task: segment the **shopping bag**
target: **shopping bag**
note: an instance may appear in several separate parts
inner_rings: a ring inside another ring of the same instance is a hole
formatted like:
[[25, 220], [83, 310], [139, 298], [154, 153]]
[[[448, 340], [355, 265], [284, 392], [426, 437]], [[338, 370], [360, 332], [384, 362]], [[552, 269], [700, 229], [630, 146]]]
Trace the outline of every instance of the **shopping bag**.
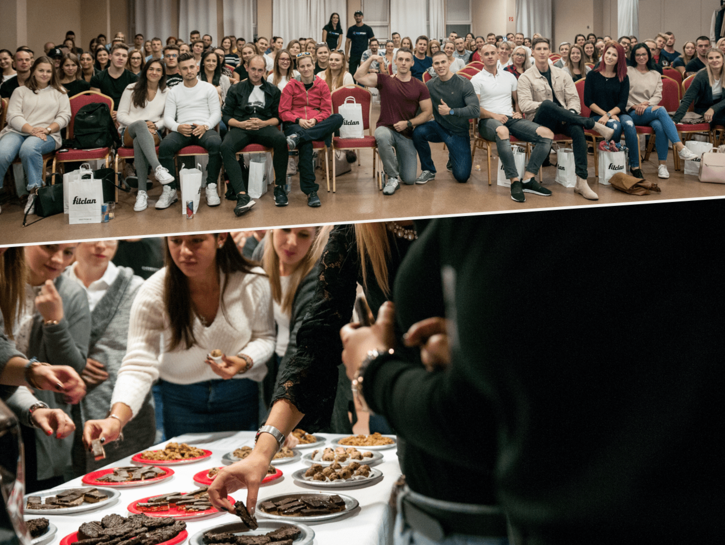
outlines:
[[599, 167], [598, 180], [599, 184], [606, 185], [611, 185], [610, 180], [615, 174], [622, 173], [626, 173], [627, 156], [625, 151], [618, 151], [614, 152], [610, 151], [604, 151], [598, 150], [599, 157], [598, 162]]
[[339, 107], [338, 111], [344, 120], [340, 130], [340, 138], [363, 138], [364, 134], [363, 125], [363, 121], [362, 106], [356, 102], [354, 97], [350, 96], [346, 98], [344, 103]]
[[714, 151], [703, 153], [701, 159], [699, 177], [699, 182], [721, 183], [725, 183], [725, 154]]
[[197, 163], [197, 168], [188, 169], [182, 167], [179, 174], [182, 202], [182, 215], [186, 216], [189, 202], [192, 202], [193, 210], [195, 214], [199, 210], [202, 182], [202, 174], [201, 165]]
[[[524, 151], [521, 147], [514, 145], [511, 146], [514, 157], [515, 164], [519, 179], [522, 180], [525, 172], [525, 161], [526, 155]], [[499, 163], [497, 177], [497, 185], [501, 186], [510, 187], [511, 184], [510, 179], [507, 178], [505, 173], [503, 161], [502, 162], [499, 156]]]
[[266, 157], [262, 156], [261, 158], [256, 158], [251, 160], [249, 166], [249, 175], [247, 193], [252, 199], [258, 199], [267, 192], [266, 169], [267, 164]]
[[69, 196], [69, 224], [80, 224], [101, 223], [102, 219], [103, 189], [103, 181], [100, 179], [91, 178], [87, 178], [85, 173], [79, 179], [68, 182]]
[[69, 214], [70, 193], [69, 184], [72, 181], [78, 181], [83, 175], [88, 179], [93, 179], [93, 171], [89, 163], [82, 163], [79, 169], [69, 172], [63, 174], [63, 184], [64, 206], [64, 213]]
[[556, 182], [568, 188], [573, 188], [576, 186], [577, 178], [573, 150], [566, 148], [560, 148], [557, 152], [557, 171], [555, 179]]
[[689, 149], [698, 155], [698, 158], [693, 160], [685, 160], [684, 174], [694, 175], [699, 176], [700, 170], [701, 156], [705, 153], [709, 152], [713, 149], [713, 145], [708, 142], [701, 142], [688, 140], [685, 145]]

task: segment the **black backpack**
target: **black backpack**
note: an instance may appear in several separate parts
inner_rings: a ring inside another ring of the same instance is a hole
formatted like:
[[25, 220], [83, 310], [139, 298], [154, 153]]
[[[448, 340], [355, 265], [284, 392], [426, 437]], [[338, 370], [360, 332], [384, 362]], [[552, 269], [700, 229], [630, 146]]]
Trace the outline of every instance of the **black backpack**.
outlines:
[[120, 139], [107, 104], [103, 103], [91, 103], [80, 108], [75, 116], [73, 130], [74, 138], [63, 142], [63, 148], [82, 149], [91, 149], [109, 147], [120, 144]]

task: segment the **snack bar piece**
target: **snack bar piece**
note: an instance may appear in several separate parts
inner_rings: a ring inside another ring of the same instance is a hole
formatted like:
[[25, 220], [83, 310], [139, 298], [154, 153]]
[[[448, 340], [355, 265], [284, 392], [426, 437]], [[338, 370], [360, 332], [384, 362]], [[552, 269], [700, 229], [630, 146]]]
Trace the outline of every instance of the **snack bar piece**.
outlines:
[[137, 503], [136, 507], [139, 511], [146, 512], [167, 511], [169, 508], [169, 502], [146, 502], [144, 503]]
[[236, 536], [236, 543], [239, 545], [266, 545], [271, 543], [271, 539], [265, 535], [259, 536]]
[[49, 526], [49, 520], [46, 518], [39, 518], [26, 521], [26, 526], [32, 538], [38, 537], [44, 534], [47, 530]]
[[26, 509], [41, 509], [42, 507], [42, 501], [40, 497], [38, 496], [29, 496], [27, 500], [26, 507]]
[[88, 492], [84, 494], [84, 498], [85, 502], [90, 503], [96, 503], [107, 500], [108, 496], [104, 493], [95, 489], [94, 491]]
[[102, 444], [100, 440], [101, 439], [97, 439], [92, 441], [91, 446], [91, 450], [95, 461], [107, 458]]
[[234, 506], [235, 512], [240, 518], [250, 529], [255, 530], [259, 527], [258, 526], [256, 519], [250, 515], [245, 505], [242, 501], [237, 501]]

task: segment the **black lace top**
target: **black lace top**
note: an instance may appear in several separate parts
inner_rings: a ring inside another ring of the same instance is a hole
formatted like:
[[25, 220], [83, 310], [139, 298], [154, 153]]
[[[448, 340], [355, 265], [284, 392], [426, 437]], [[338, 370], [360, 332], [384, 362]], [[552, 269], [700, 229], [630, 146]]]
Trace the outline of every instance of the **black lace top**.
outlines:
[[[336, 226], [331, 233], [321, 260], [321, 270], [315, 296], [297, 336], [298, 350], [281, 374], [272, 401], [287, 399], [301, 412], [305, 414], [304, 429], [312, 432], [329, 429], [332, 421], [336, 422], [336, 432], [347, 433], [351, 431], [350, 425], [345, 429], [340, 429], [348, 420], [347, 416], [348, 404], [346, 398], [351, 398], [350, 383], [339, 368], [343, 367], [341, 362], [342, 346], [339, 333], [341, 328], [351, 320], [358, 282], [363, 286], [368, 303], [375, 317], [382, 303], [388, 299], [372, 273], [372, 267], [368, 263], [367, 286], [363, 281], [354, 229], [352, 225]], [[400, 264], [408, 249], [412, 243], [389, 234], [391, 245], [391, 257], [388, 263], [389, 282], [392, 286]], [[335, 403], [338, 390], [338, 381], [341, 400]], [[333, 419], [333, 407], [339, 415]]]

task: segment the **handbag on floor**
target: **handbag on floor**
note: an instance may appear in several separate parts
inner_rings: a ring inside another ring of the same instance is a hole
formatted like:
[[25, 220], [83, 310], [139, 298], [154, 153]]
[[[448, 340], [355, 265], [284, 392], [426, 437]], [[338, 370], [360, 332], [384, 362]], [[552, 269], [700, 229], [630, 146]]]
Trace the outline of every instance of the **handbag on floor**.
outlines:
[[266, 170], [267, 164], [266, 157], [261, 157], [260, 159], [251, 159], [249, 166], [249, 176], [247, 190], [249, 197], [253, 199], [258, 199], [267, 192]]
[[719, 183], [725, 183], [725, 153], [721, 153], [717, 151], [713, 150], [702, 155], [698, 177], [700, 182]]
[[610, 185], [610, 179], [615, 175], [619, 173], [626, 173], [626, 167], [627, 159], [626, 152], [622, 151], [604, 151], [598, 150], [599, 158], [598, 157], [599, 173], [598, 171], [599, 184], [606, 185]]
[[577, 180], [574, 155], [572, 150], [568, 148], [561, 148], [557, 150], [557, 171], [555, 181], [567, 188], [573, 188], [576, 186]]
[[[525, 163], [526, 155], [523, 149], [519, 146], [515, 145], [511, 145], [512, 151], [514, 158], [515, 164], [519, 179], [522, 180], [525, 172]], [[499, 156], [499, 163], [497, 177], [497, 185], [507, 187], [511, 187], [511, 181], [506, 176], [503, 162]]]
[[686, 147], [698, 155], [698, 159], [688, 160], [685, 161], [684, 170], [684, 174], [688, 175], [699, 175], [700, 171], [701, 156], [705, 153], [709, 152], [713, 149], [713, 145], [708, 142], [703, 142], [688, 140], [685, 144]]
[[42, 186], [35, 196], [31, 195], [27, 198], [34, 198], [35, 213], [40, 219], [27, 224], [27, 219], [28, 213], [26, 212], [23, 219], [23, 227], [31, 225], [47, 217], [63, 213], [64, 205], [64, 189], [62, 184]]
[[655, 182], [642, 179], [620, 172], [611, 177], [609, 185], [618, 190], [631, 195], [640, 196], [649, 195], [651, 191], [659, 193], [662, 191]]

